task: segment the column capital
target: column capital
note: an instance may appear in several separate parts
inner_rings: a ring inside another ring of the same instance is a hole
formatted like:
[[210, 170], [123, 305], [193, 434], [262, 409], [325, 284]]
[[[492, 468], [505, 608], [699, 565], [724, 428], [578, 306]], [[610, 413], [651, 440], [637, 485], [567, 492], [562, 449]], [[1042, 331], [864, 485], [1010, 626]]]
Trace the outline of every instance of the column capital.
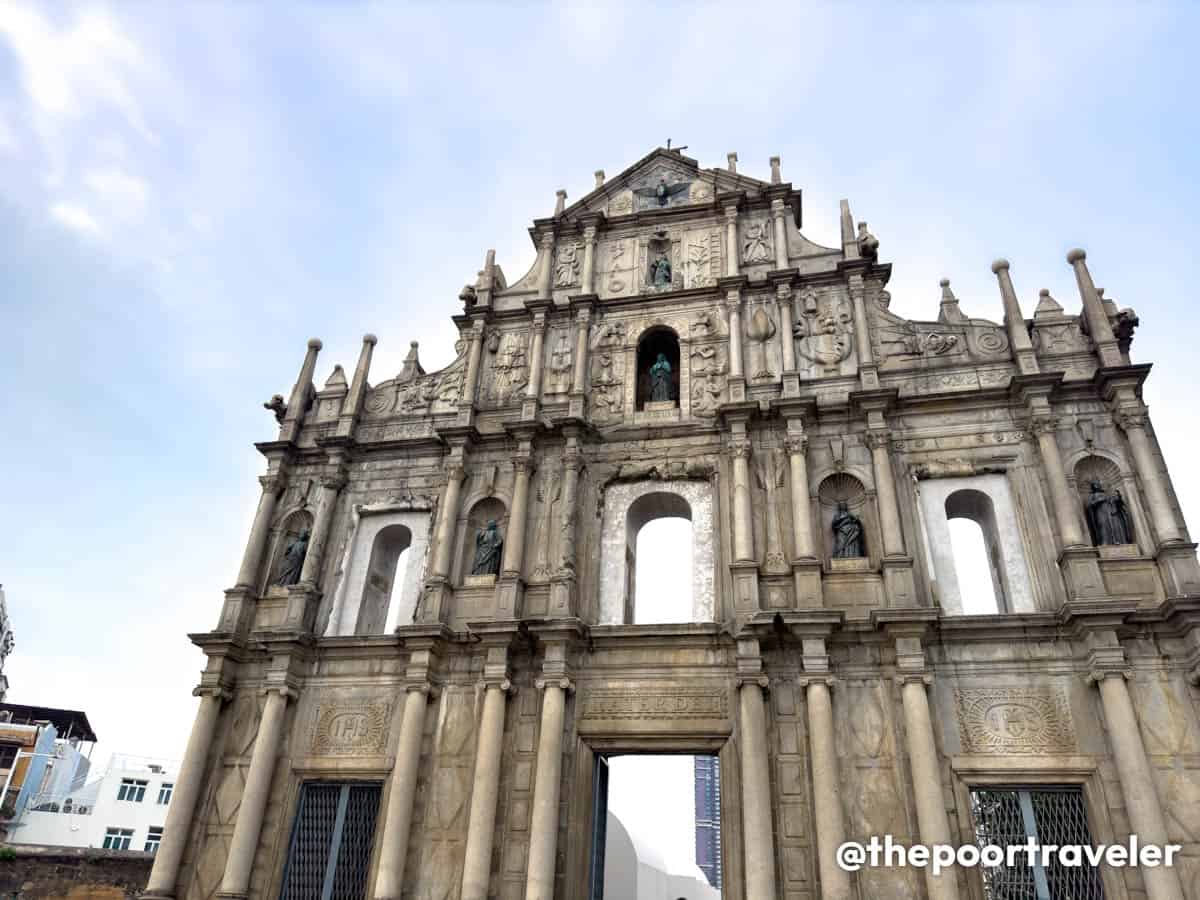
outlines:
[[731, 456], [735, 459], [749, 459], [752, 451], [752, 442], [749, 437], [743, 435], [730, 437], [727, 441], [727, 448]]
[[338, 491], [347, 484], [348, 474], [345, 464], [340, 462], [331, 462], [322, 469], [319, 479], [322, 487]]
[[503, 693], [515, 693], [516, 687], [507, 676], [485, 676], [480, 679], [479, 683], [485, 690], [493, 688], [496, 688]]
[[773, 216], [781, 216], [785, 214], [785, 210], [786, 204], [782, 198], [771, 199], [770, 206]]
[[758, 686], [764, 693], [768, 691], [770, 682], [768, 676], [762, 673], [755, 675], [743, 675], [736, 678], [735, 683], [738, 689], [750, 686]]
[[461, 482], [466, 474], [465, 467], [461, 459], [447, 459], [443, 465], [443, 469], [448, 481]]
[[259, 482], [265, 494], [277, 494], [281, 492], [286, 485], [287, 480], [285, 475], [281, 471], [259, 476]]
[[723, 215], [728, 225], [736, 222], [738, 214], [738, 209], [740, 198], [729, 200], [723, 204]]
[[1056, 416], [1041, 415], [1031, 417], [1028, 425], [1030, 432], [1036, 436], [1041, 436], [1047, 434], [1054, 436], [1058, 430], [1060, 421]]
[[547, 230], [540, 235], [539, 242], [542, 247], [548, 249], [553, 248], [555, 241], [555, 233], [551, 230]]
[[806, 453], [808, 446], [808, 438], [806, 434], [799, 434], [791, 433], [786, 436], [784, 440], [784, 446], [788, 453], [792, 455], [802, 455]]
[[536, 679], [534, 684], [537, 690], [541, 691], [549, 687], [557, 687], [561, 689], [565, 692], [570, 693], [575, 690], [575, 684], [568, 678], [564, 676], [560, 677], [544, 677]]
[[227, 702], [233, 698], [232, 686], [226, 683], [219, 683], [206, 682], [202, 679], [202, 683], [193, 688], [192, 695], [199, 698], [212, 697], [221, 702]]
[[436, 699], [440, 695], [440, 691], [439, 687], [426, 680], [415, 680], [407, 682], [404, 686], [405, 693], [420, 693], [425, 695], [427, 699], [432, 700]]
[[1148, 422], [1148, 415], [1144, 409], [1120, 409], [1115, 412], [1113, 417], [1115, 422], [1122, 431], [1128, 432], [1134, 429], [1144, 430]]
[[932, 685], [933, 681], [933, 674], [926, 671], [920, 672], [903, 672], [897, 673], [894, 677], [894, 681], [898, 686], [902, 686], [912, 683], [919, 683], [926, 686]]
[[828, 689], [833, 689], [840, 680], [832, 675], [802, 675], [797, 677], [796, 684], [804, 689], [813, 684], [824, 684]]
[[531, 475], [536, 468], [531, 453], [527, 452], [521, 452], [512, 458], [512, 466], [515, 474], [523, 475], [527, 476]]
[[1132, 680], [1132, 672], [1128, 667], [1106, 666], [1097, 666], [1090, 669], [1085, 675], [1085, 683], [1090, 686], [1097, 685], [1107, 678], [1113, 677], [1128, 680]]
[[864, 435], [863, 440], [867, 447], [873, 451], [877, 449], [890, 449], [891, 445], [891, 433], [886, 429], [874, 429], [867, 431]]
[[275, 683], [261, 686], [258, 690], [259, 694], [265, 696], [276, 693], [283, 697], [285, 701], [298, 699], [299, 693], [293, 684], [289, 683]]

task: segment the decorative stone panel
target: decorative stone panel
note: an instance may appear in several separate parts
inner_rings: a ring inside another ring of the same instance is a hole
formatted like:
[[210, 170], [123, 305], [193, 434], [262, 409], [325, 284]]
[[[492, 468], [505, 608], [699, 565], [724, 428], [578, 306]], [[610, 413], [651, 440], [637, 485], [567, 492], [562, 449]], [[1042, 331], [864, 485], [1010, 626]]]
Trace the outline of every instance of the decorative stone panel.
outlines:
[[1000, 687], [955, 690], [962, 747], [965, 752], [984, 754], [1046, 754], [1075, 752], [1076, 744], [1073, 725], [1066, 697], [1060, 689], [1035, 687]]

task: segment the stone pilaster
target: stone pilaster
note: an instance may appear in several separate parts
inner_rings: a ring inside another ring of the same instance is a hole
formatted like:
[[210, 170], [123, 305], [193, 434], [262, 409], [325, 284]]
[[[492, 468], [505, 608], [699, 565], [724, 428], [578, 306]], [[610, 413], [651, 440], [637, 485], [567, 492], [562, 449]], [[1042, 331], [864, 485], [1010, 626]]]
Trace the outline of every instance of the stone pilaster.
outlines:
[[791, 283], [791, 272], [788, 276], [775, 279], [776, 301], [780, 326], [779, 331], [781, 343], [782, 382], [783, 386], [782, 393], [784, 397], [794, 397], [799, 395], [799, 374], [796, 368], [793, 313], [793, 293]]
[[145, 891], [141, 896], [145, 900], [167, 900], [176, 896], [175, 889], [181, 862], [186, 849], [196, 805], [201, 789], [204, 771], [222, 704], [231, 698], [228, 686], [217, 680], [203, 683], [192, 692], [200, 701], [186, 747], [183, 760], [174, 782], [174, 787], [163, 828], [162, 838]]
[[466, 474], [465, 468], [466, 456], [476, 434], [473, 429], [460, 427], [452, 430], [443, 430], [443, 435], [450, 444], [450, 451], [444, 462], [446, 481], [440, 501], [429, 570], [426, 580], [419, 618], [423, 622], [440, 622], [446, 619], [452, 592], [451, 567], [462, 484]]
[[721, 286], [725, 291], [725, 296], [729, 337], [729, 376], [727, 380], [730, 402], [744, 402], [746, 381], [744, 367], [743, 342], [743, 332], [741, 316], [741, 295], [744, 279], [739, 277], [722, 280]]
[[1182, 542], [1182, 537], [1168, 493], [1166, 486], [1155, 457], [1147, 430], [1148, 419], [1145, 409], [1135, 397], [1129, 396], [1118, 408], [1115, 419], [1128, 441], [1135, 466], [1141, 481], [1159, 545]]
[[594, 275], [597, 234], [597, 228], [595, 224], [587, 224], [584, 229], [584, 256], [581, 277], [581, 293], [587, 295], [594, 294]]
[[785, 448], [788, 454], [790, 473], [790, 495], [793, 524], [793, 557], [791, 561], [795, 593], [796, 606], [806, 608], [823, 606], [821, 566], [813, 533], [807, 462], [808, 439], [801, 420], [789, 420]]
[[860, 391], [851, 396], [867, 420], [867, 431], [864, 436], [864, 442], [871, 451], [876, 501], [883, 544], [881, 565], [889, 607], [908, 607], [916, 604], [916, 596], [912, 557], [907, 554], [891, 458], [891, 439], [885, 414], [895, 401], [897, 394], [894, 390]]
[[772, 799], [770, 789], [765, 706], [763, 694], [769, 683], [762, 666], [757, 639], [739, 639], [737, 670], [742, 799], [745, 898], [776, 898], [775, 853], [772, 819]]

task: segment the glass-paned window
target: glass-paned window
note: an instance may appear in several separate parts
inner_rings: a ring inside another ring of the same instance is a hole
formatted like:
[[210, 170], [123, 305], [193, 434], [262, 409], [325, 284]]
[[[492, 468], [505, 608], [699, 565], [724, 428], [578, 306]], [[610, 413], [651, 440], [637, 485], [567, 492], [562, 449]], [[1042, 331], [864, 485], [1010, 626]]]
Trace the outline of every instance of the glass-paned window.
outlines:
[[[1081, 787], [979, 788], [971, 790], [971, 805], [976, 841], [980, 846], [1023, 846], [1031, 837], [1037, 845], [1092, 845], [1092, 838], [1087, 820], [1086, 807]], [[1033, 865], [1026, 864], [1024, 856], [1018, 856], [1019, 866], [980, 867], [986, 900], [1103, 900], [1104, 894], [1099, 871], [1091, 866], [1062, 867], [1054, 855], [1045, 867], [1036, 858]]]
[[108, 827], [106, 831], [102, 849], [128, 850], [132, 840], [133, 830], [113, 827]]
[[126, 778], [122, 780], [118, 793], [118, 801], [142, 802], [149, 781]]
[[160, 787], [157, 802], [160, 805], [165, 805], [169, 803], [173, 790], [173, 783], [163, 783]]
[[15, 762], [19, 747], [15, 744], [0, 744], [0, 769], [11, 769]]
[[162, 838], [163, 828], [151, 826], [148, 830], [145, 846], [144, 848], [145, 852], [155, 853], [158, 849]]

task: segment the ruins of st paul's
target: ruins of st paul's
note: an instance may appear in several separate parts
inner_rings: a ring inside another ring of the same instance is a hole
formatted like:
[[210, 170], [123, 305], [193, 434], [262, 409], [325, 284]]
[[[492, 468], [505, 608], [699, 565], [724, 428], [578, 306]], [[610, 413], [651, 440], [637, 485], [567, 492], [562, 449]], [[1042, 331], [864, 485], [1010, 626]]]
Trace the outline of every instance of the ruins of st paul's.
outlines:
[[[1151, 366], [1130, 361], [1136, 315], [1096, 288], [1082, 249], [1068, 253], [1079, 301], [1042, 290], [1027, 319], [1006, 260], [994, 262], [1001, 321], [967, 317], [946, 280], [929, 321], [910, 321], [891, 312], [885, 245], [841, 202], [839, 245], [822, 247], [803, 236], [801, 196], [772, 160], [767, 181], [724, 167], [705, 169], [676, 150], [658, 149], [592, 191], [529, 228], [538, 255], [529, 273], [510, 281], [492, 254], [455, 301], [456, 359], [441, 371], [425, 372], [413, 343], [399, 373], [371, 372], [375, 336], [365, 335], [357, 363], [314, 385], [320, 341], [310, 341], [291, 392], [271, 399], [279, 433], [258, 445], [267, 465], [242, 564], [210, 631], [190, 636], [206, 655], [196, 718], [145, 897], [424, 900], [601, 900], [605, 758], [624, 753], [716, 754], [720, 763], [721, 850], [725, 900], [1026, 897], [1179, 900], [1200, 894], [1200, 568], [1140, 393]], [[1183, 845], [1173, 868], [870, 869], [848, 874], [834, 860], [839, 843], [889, 834], [902, 843], [1123, 843], [1134, 832], [1142, 843]], [[691, 520], [690, 617], [675, 624], [637, 624], [637, 533], [661, 516]], [[982, 609], [959, 577], [951, 520], [977, 525], [992, 586]]]

